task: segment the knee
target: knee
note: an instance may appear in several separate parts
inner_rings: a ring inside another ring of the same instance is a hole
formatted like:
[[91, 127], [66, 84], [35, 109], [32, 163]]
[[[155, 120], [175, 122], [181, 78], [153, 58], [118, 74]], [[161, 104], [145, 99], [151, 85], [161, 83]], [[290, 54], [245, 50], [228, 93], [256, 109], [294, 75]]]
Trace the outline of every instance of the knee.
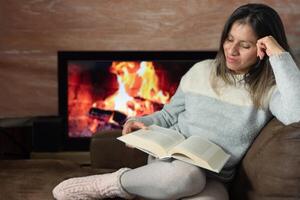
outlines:
[[188, 196], [196, 194], [202, 191], [205, 186], [206, 182], [206, 180], [205, 173], [199, 168], [194, 166], [190, 166], [186, 167], [186, 165], [184, 168], [174, 169], [162, 183], [166, 186], [164, 191], [165, 195], [171, 199], [177, 199], [186, 196]]
[[182, 191], [182, 192], [193, 193], [198, 193], [204, 189], [206, 182], [206, 177], [204, 171], [197, 167], [193, 166], [191, 168], [187, 168], [186, 170], [179, 174], [178, 183], [180, 184], [178, 184]]
[[229, 200], [229, 197], [228, 192], [226, 188], [223, 183], [220, 182], [212, 179], [208, 179], [205, 187], [203, 190], [203, 191], [196, 195], [189, 197], [183, 199], [186, 200], [194, 200], [198, 199], [215, 200]]

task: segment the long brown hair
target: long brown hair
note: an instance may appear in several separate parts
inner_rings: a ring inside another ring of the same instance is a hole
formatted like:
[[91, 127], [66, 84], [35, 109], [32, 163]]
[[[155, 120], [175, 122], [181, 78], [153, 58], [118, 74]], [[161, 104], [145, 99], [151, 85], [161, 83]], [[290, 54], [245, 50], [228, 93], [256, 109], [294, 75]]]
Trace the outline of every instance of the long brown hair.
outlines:
[[[226, 66], [226, 61], [224, 53], [223, 45], [228, 36], [230, 30], [234, 22], [245, 24], [249, 24], [252, 28], [256, 34], [258, 38], [260, 38], [271, 35], [281, 46], [285, 51], [290, 51], [290, 48], [288, 44], [283, 24], [278, 14], [275, 10], [268, 6], [263, 4], [246, 4], [236, 9], [231, 15], [226, 22], [222, 32], [220, 44], [218, 52], [216, 58], [217, 67], [216, 72], [216, 76], [220, 76], [226, 83], [231, 84], [235, 84], [236, 82], [233, 75], [233, 72], [229, 70]], [[244, 76], [244, 80], [247, 87], [250, 93], [253, 103], [255, 107], [259, 108], [263, 106], [264, 98], [272, 86], [275, 85], [275, 79], [273, 71], [267, 56], [265, 56], [263, 60], [258, 60], [250, 69]]]

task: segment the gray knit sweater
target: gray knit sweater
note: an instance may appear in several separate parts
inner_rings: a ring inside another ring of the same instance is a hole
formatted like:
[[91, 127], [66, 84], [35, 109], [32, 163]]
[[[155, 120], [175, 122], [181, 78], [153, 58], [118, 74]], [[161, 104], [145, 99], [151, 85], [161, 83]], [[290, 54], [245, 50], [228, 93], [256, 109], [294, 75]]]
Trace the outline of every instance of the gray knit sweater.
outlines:
[[233, 177], [234, 168], [241, 159], [261, 129], [274, 115], [276, 117], [285, 124], [289, 124], [300, 120], [300, 72], [294, 61], [289, 53], [285, 52], [279, 55], [269, 57], [275, 76], [276, 84], [269, 92], [266, 96], [264, 106], [259, 109], [255, 108], [251, 99], [248, 91], [242, 81], [236, 85], [225, 84], [221, 78], [216, 77], [220, 87], [217, 93], [212, 87], [211, 77], [215, 74], [211, 72], [216, 68], [215, 60], [205, 60], [194, 65], [182, 78], [179, 86], [175, 94], [168, 105], [167, 103], [162, 110], [147, 116], [131, 119], [140, 121], [147, 125], [155, 124], [164, 127], [172, 128], [177, 130], [187, 137], [194, 135], [199, 135], [208, 139], [222, 147], [227, 152], [232, 156], [226, 164], [224, 168], [218, 176], [229, 179]]

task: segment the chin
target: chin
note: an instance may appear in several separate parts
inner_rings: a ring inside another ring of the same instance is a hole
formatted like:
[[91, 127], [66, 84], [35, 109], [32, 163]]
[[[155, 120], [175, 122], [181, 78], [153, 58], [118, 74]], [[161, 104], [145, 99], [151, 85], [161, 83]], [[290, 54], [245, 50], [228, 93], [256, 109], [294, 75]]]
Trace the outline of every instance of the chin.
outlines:
[[234, 65], [230, 63], [227, 63], [226, 61], [226, 65], [229, 70], [234, 71], [239, 70], [239, 67]]
[[244, 73], [242, 69], [237, 66], [235, 66], [231, 64], [228, 64], [227, 62], [227, 68], [231, 71], [237, 74], [241, 74]]

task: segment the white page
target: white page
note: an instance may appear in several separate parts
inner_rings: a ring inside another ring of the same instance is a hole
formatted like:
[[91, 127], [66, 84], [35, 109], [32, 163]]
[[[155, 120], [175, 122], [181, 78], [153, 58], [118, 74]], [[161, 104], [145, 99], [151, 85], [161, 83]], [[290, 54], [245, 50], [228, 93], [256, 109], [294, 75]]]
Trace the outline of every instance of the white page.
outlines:
[[119, 137], [118, 139], [124, 142], [142, 150], [146, 152], [147, 153], [151, 154], [150, 151], [158, 155], [155, 155], [161, 158], [162, 157], [166, 157], [167, 155], [166, 156], [167, 151], [181, 142], [185, 139], [183, 135], [182, 135], [176, 131], [170, 129], [164, 128], [155, 125], [151, 125], [153, 126], [150, 126], [146, 129], [141, 129], [133, 132], [124, 136]]

